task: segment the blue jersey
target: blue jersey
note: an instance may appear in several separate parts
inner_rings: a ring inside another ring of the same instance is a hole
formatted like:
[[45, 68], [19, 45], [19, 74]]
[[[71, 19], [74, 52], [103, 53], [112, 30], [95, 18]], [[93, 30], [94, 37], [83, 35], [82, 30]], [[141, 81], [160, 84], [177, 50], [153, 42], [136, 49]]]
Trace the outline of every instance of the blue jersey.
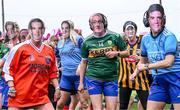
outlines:
[[76, 70], [81, 60], [81, 48], [83, 41], [83, 40], [82, 36], [77, 36], [76, 39], [77, 43], [76, 45], [69, 39], [71, 38], [66, 39], [63, 45], [62, 42], [63, 44], [62, 40], [59, 41], [57, 47], [59, 51], [61, 66], [61, 71], [63, 75], [69, 75], [67, 76], [74, 75], [76, 74]]
[[175, 35], [169, 31], [165, 28], [164, 29], [164, 30], [155, 37], [152, 37], [151, 33], [146, 34], [142, 39], [141, 44], [142, 57], [148, 57], [149, 63], [156, 63], [158, 61], [164, 60], [166, 55], [171, 54], [175, 56], [175, 58], [174, 62], [171, 67], [167, 68], [156, 69], [152, 69], [152, 74], [155, 75], [169, 73], [175, 73], [180, 72], [180, 61], [178, 47], [178, 42]]

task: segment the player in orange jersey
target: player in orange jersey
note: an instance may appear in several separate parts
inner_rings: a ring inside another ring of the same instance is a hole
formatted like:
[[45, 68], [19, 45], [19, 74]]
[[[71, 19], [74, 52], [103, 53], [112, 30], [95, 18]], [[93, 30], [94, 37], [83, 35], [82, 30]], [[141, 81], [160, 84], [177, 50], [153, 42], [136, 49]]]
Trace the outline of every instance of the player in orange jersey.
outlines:
[[55, 99], [56, 101], [58, 97], [59, 99], [60, 94], [58, 82], [58, 73], [57, 75], [58, 70], [56, 64], [55, 55], [53, 49], [47, 45], [45, 45], [42, 41], [42, 36], [44, 33], [45, 29], [44, 24], [42, 20], [38, 18], [37, 18], [30, 20], [28, 27], [30, 35], [31, 35], [31, 39], [19, 44], [12, 48], [7, 59], [3, 68], [3, 70], [5, 73], [5, 78], [8, 84], [9, 88], [9, 97], [10, 95], [8, 102], [8, 110], [20, 110], [24, 109], [43, 110], [54, 110], [53, 106], [50, 101], [48, 97], [48, 84], [50, 80], [56, 89], [55, 95]]

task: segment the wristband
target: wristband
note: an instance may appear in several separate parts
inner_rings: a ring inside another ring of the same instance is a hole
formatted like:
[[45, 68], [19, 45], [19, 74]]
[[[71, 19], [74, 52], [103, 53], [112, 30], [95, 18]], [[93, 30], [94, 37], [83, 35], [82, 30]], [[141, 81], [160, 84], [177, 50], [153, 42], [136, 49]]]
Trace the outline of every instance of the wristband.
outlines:
[[9, 86], [9, 88], [13, 87], [15, 86]]
[[121, 55], [118, 51], [118, 55], [120, 58]]
[[59, 86], [54, 89], [56, 90], [60, 90]]

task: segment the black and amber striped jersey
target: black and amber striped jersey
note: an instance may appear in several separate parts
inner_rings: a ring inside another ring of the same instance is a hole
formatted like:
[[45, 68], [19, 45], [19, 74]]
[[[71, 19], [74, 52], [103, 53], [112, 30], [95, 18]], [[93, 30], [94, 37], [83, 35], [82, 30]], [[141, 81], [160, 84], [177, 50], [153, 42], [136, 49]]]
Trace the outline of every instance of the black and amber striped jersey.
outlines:
[[138, 62], [138, 60], [137, 56], [141, 55], [140, 54], [140, 41], [141, 41], [140, 37], [137, 37], [137, 40], [135, 44], [131, 45], [128, 43], [127, 47], [130, 53], [130, 55], [128, 57], [124, 58], [119, 58], [120, 63], [119, 66], [119, 79], [118, 81], [119, 87], [126, 87], [137, 90], [149, 90], [149, 80], [150, 76], [146, 70], [141, 73], [136, 77], [134, 81], [131, 81], [129, 78], [130, 76], [134, 71]]

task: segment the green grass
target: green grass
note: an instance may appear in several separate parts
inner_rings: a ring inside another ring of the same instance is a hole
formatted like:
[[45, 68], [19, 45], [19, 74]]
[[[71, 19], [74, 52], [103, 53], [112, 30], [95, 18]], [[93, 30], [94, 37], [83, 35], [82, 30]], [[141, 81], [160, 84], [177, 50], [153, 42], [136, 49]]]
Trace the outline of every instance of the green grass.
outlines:
[[[137, 103], [133, 103], [132, 108], [131, 110], [138, 110], [137, 107]], [[170, 110], [170, 106], [172, 106], [170, 104], [166, 104], [165, 108], [162, 110]]]

